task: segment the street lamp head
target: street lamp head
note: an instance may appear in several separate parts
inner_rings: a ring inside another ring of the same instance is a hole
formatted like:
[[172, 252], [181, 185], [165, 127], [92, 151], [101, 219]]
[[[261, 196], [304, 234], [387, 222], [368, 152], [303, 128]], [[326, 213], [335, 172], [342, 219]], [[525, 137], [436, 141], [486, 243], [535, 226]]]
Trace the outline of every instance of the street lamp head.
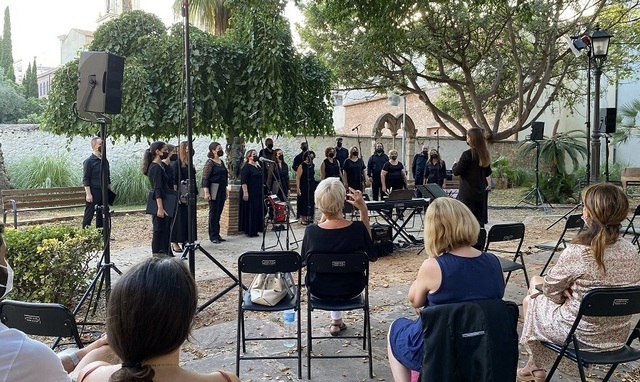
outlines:
[[612, 36], [605, 31], [600, 30], [599, 26], [600, 25], [596, 24], [594, 31], [591, 36], [592, 50], [592, 57], [606, 59], [608, 52], [609, 43]]

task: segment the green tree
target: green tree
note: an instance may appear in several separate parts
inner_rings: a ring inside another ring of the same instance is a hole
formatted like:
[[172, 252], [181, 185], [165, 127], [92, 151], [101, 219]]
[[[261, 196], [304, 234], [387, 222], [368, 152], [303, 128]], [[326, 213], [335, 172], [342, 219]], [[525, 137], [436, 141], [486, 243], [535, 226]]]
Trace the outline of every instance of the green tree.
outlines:
[[26, 101], [22, 94], [18, 89], [15, 83], [4, 76], [2, 67], [0, 69], [0, 123], [17, 123], [18, 119], [22, 116], [22, 109]]
[[[390, 91], [417, 93], [440, 127], [460, 140], [469, 127], [482, 127], [489, 142], [504, 139], [526, 128], [558, 99], [570, 105], [585, 98], [579, 90], [584, 87], [571, 82], [584, 77], [585, 59], [573, 56], [567, 48], [564, 36], [574, 35], [586, 29], [590, 33], [606, 5], [604, 0], [581, 2], [574, 0], [543, 0], [534, 2], [494, 0], [395, 1], [379, 0], [311, 0], [304, 5], [306, 24], [301, 30], [302, 39], [335, 71], [339, 87], [366, 89], [384, 94]], [[605, 19], [611, 23], [600, 25], [614, 35], [622, 20], [637, 20], [637, 1], [625, 1]], [[611, 48], [612, 56], [625, 54], [627, 65], [636, 61], [629, 54], [630, 44], [617, 44]]]
[[[189, 3], [189, 18], [192, 23], [206, 31], [217, 36], [222, 36], [229, 27], [230, 10], [226, 5], [225, 0], [191, 0]], [[183, 0], [175, 0], [173, 6], [175, 15], [181, 15]]]
[[[234, 137], [255, 140], [270, 133], [319, 135], [333, 133], [330, 95], [331, 75], [314, 55], [300, 55], [293, 49], [288, 25], [280, 14], [259, 13], [252, 21], [238, 23], [254, 30], [240, 30], [229, 36], [217, 37], [195, 28], [190, 28], [190, 54], [193, 107], [192, 127], [195, 134], [217, 137], [225, 136], [231, 143]], [[96, 51], [105, 51], [125, 57], [122, 113], [114, 116], [108, 132], [114, 137], [161, 139], [184, 135], [183, 34], [182, 26], [176, 23], [168, 34], [161, 21], [155, 16], [139, 11], [130, 11], [99, 27], [89, 48]], [[78, 60], [65, 64], [57, 73], [52, 83], [42, 127], [58, 134], [89, 136], [95, 133], [95, 127], [85, 122], [78, 121], [73, 113], [73, 104], [76, 100]], [[255, 36], [255, 44], [246, 43], [246, 36]], [[248, 117], [258, 110], [257, 119]], [[307, 125], [299, 123], [303, 118]]]
[[637, 123], [638, 114], [640, 113], [640, 99], [636, 99], [622, 106], [619, 110], [619, 118], [617, 121], [617, 127], [616, 131], [613, 135], [613, 143], [624, 143], [634, 136], [640, 135], [640, 127]]
[[3, 36], [0, 42], [0, 67], [4, 69], [4, 73], [6, 77], [10, 80], [15, 82], [15, 75], [13, 65], [12, 45], [11, 32], [11, 27], [9, 7], [7, 6], [4, 13]]
[[23, 80], [23, 85], [25, 94], [25, 98], [29, 99], [30, 98], [38, 98], [39, 94], [38, 95], [37, 68], [36, 59], [34, 56], [33, 64], [29, 63], [28, 67]]

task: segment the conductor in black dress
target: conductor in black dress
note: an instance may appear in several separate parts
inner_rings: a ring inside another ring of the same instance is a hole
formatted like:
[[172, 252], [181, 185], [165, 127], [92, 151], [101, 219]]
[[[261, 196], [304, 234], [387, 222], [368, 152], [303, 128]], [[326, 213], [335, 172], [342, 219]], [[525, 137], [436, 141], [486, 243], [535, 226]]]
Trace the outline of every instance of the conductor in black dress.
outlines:
[[164, 206], [163, 198], [170, 192], [169, 177], [161, 161], [169, 156], [169, 152], [166, 144], [161, 141], [156, 141], [151, 144], [144, 154], [142, 170], [149, 178], [153, 192], [153, 196], [157, 204], [157, 210], [156, 215], [152, 216], [153, 231], [151, 247], [154, 254], [169, 254], [170, 230], [170, 226], [171, 218], [167, 216]]
[[[85, 209], [82, 224], [83, 229], [91, 224], [94, 214], [96, 214], [96, 228], [103, 228], [103, 213], [95, 208], [102, 205], [102, 196], [101, 173], [102, 161], [101, 156], [103, 140], [99, 137], [94, 137], [91, 141], [92, 154], [83, 162], [83, 183], [85, 191]], [[107, 160], [106, 165], [108, 184], [109, 189], [111, 186], [109, 164]]]
[[209, 240], [213, 243], [217, 244], [226, 240], [220, 236], [220, 217], [223, 210], [227, 194], [228, 171], [224, 163], [220, 158], [223, 156], [224, 152], [220, 143], [216, 142], [212, 142], [209, 146], [208, 159], [204, 165], [202, 181], [202, 187], [204, 198], [208, 201], [209, 207], [208, 226]]
[[263, 231], [264, 222], [263, 183], [263, 172], [258, 162], [256, 150], [250, 149], [245, 153], [245, 161], [241, 169], [241, 181], [239, 214], [238, 227], [239, 231], [243, 231], [248, 237], [257, 237], [259, 232]]

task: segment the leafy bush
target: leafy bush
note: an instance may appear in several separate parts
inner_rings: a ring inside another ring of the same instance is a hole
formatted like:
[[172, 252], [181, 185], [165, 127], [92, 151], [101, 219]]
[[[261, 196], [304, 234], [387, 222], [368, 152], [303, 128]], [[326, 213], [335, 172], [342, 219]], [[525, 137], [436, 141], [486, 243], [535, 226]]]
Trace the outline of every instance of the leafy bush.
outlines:
[[14, 288], [10, 295], [14, 299], [25, 301], [50, 302], [56, 302], [70, 307], [76, 302], [88, 286], [95, 273], [95, 268], [89, 266], [90, 262], [96, 259], [98, 252], [102, 246], [101, 234], [94, 228], [90, 227], [83, 229], [77, 227], [58, 225], [33, 226], [24, 230], [6, 229], [4, 237], [8, 247], [7, 258], [15, 272], [14, 281]]
[[549, 203], [560, 203], [577, 202], [578, 198], [579, 178], [574, 174], [559, 174], [552, 176], [546, 173], [541, 173], [539, 183], [540, 190]]
[[26, 157], [17, 162], [7, 165], [7, 171], [13, 186], [20, 189], [27, 188], [38, 188], [65, 187], [76, 186], [81, 183], [80, 175], [71, 171], [71, 167], [67, 156], [61, 153], [51, 156], [47, 155], [43, 156], [37, 155]]
[[142, 159], [134, 160], [121, 161], [115, 164], [111, 164], [111, 171], [112, 189], [117, 195], [116, 203], [120, 205], [137, 205], [146, 203], [146, 199], [150, 188], [150, 184], [148, 178], [142, 173], [141, 168]]

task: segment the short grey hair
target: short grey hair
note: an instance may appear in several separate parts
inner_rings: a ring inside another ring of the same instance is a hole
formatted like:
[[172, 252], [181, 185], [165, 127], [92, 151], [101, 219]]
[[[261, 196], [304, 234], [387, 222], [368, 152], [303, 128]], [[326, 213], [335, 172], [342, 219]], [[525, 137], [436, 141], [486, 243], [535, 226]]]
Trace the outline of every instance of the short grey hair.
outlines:
[[323, 180], [319, 183], [315, 191], [314, 197], [315, 203], [319, 210], [327, 217], [334, 217], [339, 215], [342, 213], [346, 196], [346, 191], [344, 186], [340, 179], [336, 177], [331, 177]]

